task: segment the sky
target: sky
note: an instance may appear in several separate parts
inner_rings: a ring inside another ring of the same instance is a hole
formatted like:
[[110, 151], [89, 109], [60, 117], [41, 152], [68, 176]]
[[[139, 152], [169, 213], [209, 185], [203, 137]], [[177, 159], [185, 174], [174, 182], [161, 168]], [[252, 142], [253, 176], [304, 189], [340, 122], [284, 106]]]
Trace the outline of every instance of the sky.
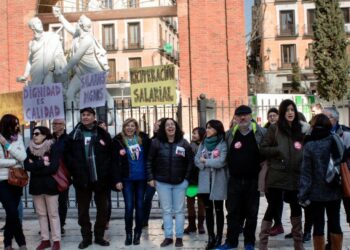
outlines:
[[250, 32], [251, 28], [251, 7], [253, 4], [254, 0], [244, 0], [245, 6], [245, 26], [246, 34], [248, 34]]

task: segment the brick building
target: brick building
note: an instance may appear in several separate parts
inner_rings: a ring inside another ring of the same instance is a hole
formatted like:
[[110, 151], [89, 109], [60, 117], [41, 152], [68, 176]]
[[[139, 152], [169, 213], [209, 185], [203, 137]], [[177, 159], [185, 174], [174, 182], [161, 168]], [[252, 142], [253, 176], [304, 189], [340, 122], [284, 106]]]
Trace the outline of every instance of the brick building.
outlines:
[[[200, 94], [204, 93], [209, 98], [213, 98], [218, 105], [233, 106], [238, 103], [247, 101], [247, 82], [245, 36], [244, 23], [244, 0], [213, 1], [207, 0], [177, 0], [173, 9], [155, 9], [152, 13], [152, 9], [136, 10], [129, 12], [130, 18], [142, 12], [147, 19], [153, 14], [158, 16], [162, 13], [166, 16], [177, 16], [178, 20], [180, 64], [179, 75], [179, 90], [184, 100], [190, 99], [194, 106]], [[47, 25], [55, 22], [51, 14], [38, 14], [48, 11], [49, 6], [58, 1], [43, 0], [35, 1], [31, 0], [11, 1], [7, 0], [1, 5], [0, 30], [1, 37], [0, 52], [1, 63], [0, 72], [4, 79], [0, 83], [0, 92], [8, 92], [21, 89], [22, 85], [16, 83], [16, 77], [22, 75], [26, 63], [28, 41], [32, 38], [32, 32], [27, 26], [28, 20], [37, 14]], [[109, 10], [102, 16], [103, 20], [113, 19], [121, 19], [128, 15], [127, 12], [120, 12]], [[94, 21], [101, 17], [100, 13], [85, 13]], [[228, 120], [233, 113], [234, 109], [230, 108], [221, 119]], [[81, 12], [71, 15], [71, 21], [78, 18]], [[116, 0], [104, 2], [119, 2]], [[82, 0], [77, 1], [77, 6]]]

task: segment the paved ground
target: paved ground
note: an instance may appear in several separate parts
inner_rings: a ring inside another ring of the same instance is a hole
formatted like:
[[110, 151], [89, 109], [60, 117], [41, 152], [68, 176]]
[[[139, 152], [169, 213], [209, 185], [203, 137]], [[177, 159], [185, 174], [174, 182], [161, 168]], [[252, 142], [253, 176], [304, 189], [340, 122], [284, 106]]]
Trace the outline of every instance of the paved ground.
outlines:
[[[159, 214], [157, 210], [152, 215], [153, 217], [150, 221], [149, 229], [143, 231], [143, 233], [140, 246], [132, 246], [128, 247], [124, 246], [124, 239], [125, 235], [124, 230], [124, 222], [121, 218], [123, 211], [117, 208], [113, 213], [113, 217], [110, 224], [110, 228], [106, 233], [105, 237], [111, 241], [111, 247], [102, 247], [95, 245], [93, 245], [87, 249], [93, 250], [112, 249], [160, 249], [159, 245], [163, 239], [163, 232], [161, 228], [162, 221], [159, 218]], [[67, 221], [66, 230], [66, 234], [62, 240], [62, 250], [75, 250], [81, 239], [80, 232], [76, 217], [76, 209], [70, 209]], [[39, 227], [38, 222], [32, 210], [26, 209], [25, 214], [24, 231], [27, 241], [29, 250], [34, 250], [40, 241], [40, 236], [38, 235]], [[184, 245], [183, 249], [204, 249], [205, 247], [207, 237], [203, 235], [192, 234], [192, 235], [184, 237]], [[269, 249], [293, 249], [293, 241], [289, 239], [285, 240], [283, 235], [274, 237], [270, 237], [269, 245]], [[344, 245], [343, 249], [350, 249], [350, 231], [349, 226], [346, 222], [344, 214], [342, 210], [342, 228], [344, 232]], [[285, 208], [283, 218], [283, 222], [286, 232], [290, 233], [289, 213], [289, 209], [285, 204]], [[257, 234], [257, 238], [261, 220], [266, 208], [266, 201], [264, 197], [262, 197], [260, 207]], [[305, 244], [305, 249], [313, 249], [311, 242]], [[239, 249], [243, 248], [242, 236]], [[1, 213], [1, 226], [3, 223], [3, 213]], [[175, 247], [169, 247], [163, 249], [175, 249]], [[2, 242], [2, 237], [1, 235], [0, 240]]]

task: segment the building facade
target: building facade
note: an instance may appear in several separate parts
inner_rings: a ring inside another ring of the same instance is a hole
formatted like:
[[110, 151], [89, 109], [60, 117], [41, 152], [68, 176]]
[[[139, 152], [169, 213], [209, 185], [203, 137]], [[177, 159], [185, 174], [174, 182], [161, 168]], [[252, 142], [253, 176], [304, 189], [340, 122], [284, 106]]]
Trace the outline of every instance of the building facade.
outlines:
[[[253, 25], [254, 41], [252, 41], [252, 58], [253, 64], [257, 65], [255, 73], [257, 76], [256, 88], [262, 90], [267, 93], [292, 93], [298, 91], [292, 87], [293, 70], [300, 70], [300, 85], [299, 92], [310, 94], [316, 92], [317, 80], [313, 72], [314, 65], [312, 56], [313, 28], [312, 29], [315, 13], [315, 3], [311, 0], [256, 0], [253, 9]], [[344, 14], [345, 26], [345, 31], [350, 34], [350, 1], [340, 1], [340, 6]]]

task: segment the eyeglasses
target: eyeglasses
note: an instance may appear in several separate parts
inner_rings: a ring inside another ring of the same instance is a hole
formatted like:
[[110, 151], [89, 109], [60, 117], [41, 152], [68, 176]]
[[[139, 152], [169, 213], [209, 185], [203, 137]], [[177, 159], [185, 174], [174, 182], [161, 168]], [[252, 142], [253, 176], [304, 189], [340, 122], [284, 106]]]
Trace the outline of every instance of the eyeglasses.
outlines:
[[54, 122], [54, 123], [51, 124], [53, 125], [64, 125], [64, 123], [58, 123]]
[[32, 136], [38, 136], [42, 134], [40, 132], [36, 132], [32, 134], [34, 135]]

